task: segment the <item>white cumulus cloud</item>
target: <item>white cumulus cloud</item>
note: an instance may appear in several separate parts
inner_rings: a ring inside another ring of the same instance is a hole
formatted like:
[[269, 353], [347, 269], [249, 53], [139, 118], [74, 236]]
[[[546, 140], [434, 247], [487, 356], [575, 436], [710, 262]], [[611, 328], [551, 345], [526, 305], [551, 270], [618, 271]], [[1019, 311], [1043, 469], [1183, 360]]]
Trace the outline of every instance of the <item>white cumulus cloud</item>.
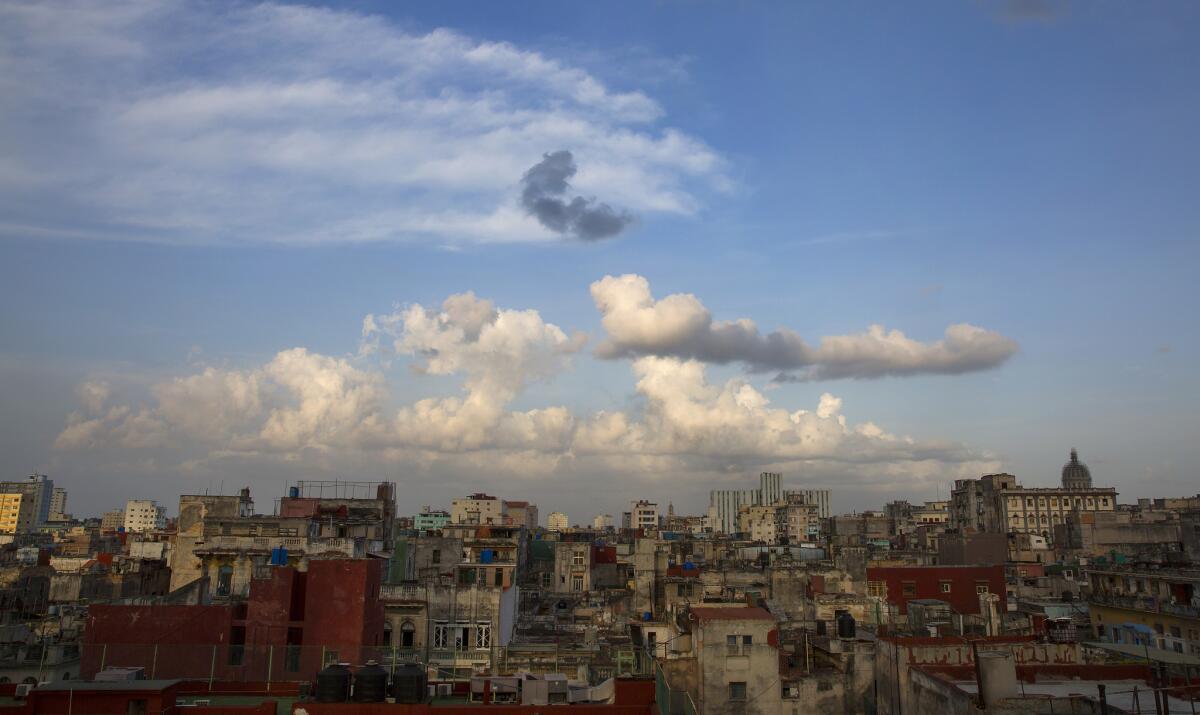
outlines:
[[909, 338], [903, 332], [876, 325], [859, 334], [823, 337], [814, 349], [795, 332], [786, 328], [763, 334], [752, 320], [746, 318], [719, 322], [694, 294], [676, 294], [655, 300], [647, 278], [633, 274], [605, 277], [591, 284], [591, 293], [608, 337], [595, 351], [600, 358], [649, 356], [672, 357], [722, 364], [740, 361], [753, 371], [781, 370], [778, 381], [848, 378], [870, 378], [892, 375], [957, 374], [995, 368], [1017, 352], [1014, 340], [993, 331], [966, 324], [949, 325], [942, 340], [926, 343]]
[[[826, 392], [808, 409], [778, 407], [747, 379], [710, 383], [703, 361], [670, 356], [643, 356], [631, 362], [634, 402], [626, 408], [581, 414], [559, 404], [514, 411], [513, 404], [534, 382], [568, 378], [584, 339], [544, 320], [538, 311], [504, 309], [469, 292], [450, 296], [438, 307], [411, 305], [363, 319], [363, 343], [356, 358], [331, 357], [299, 348], [282, 351], [263, 365], [246, 369], [208, 368], [154, 385], [149, 404], [135, 404], [115, 394], [97, 403], [90, 388], [80, 390], [85, 409], [70, 415], [55, 445], [61, 450], [154, 450], [174, 456], [191, 471], [208, 460], [251, 458], [337, 465], [364, 460], [389, 470], [570, 479], [689, 479], [708, 484], [724, 475], [767, 468], [798, 471], [866, 485], [910, 479], [926, 484], [998, 466], [990, 456], [957, 444], [897, 436], [870, 421], [851, 422], [840, 398]], [[402, 405], [392, 404], [389, 366], [395, 359], [409, 362], [408, 379], [459, 378], [457, 394], [427, 397]]]

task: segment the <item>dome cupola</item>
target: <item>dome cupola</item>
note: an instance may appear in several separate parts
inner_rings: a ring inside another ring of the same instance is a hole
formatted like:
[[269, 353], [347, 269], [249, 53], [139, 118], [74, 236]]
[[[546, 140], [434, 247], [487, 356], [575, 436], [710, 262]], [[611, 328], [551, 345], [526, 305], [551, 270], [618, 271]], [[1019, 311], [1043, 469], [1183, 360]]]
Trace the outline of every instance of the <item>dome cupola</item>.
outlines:
[[1076, 450], [1072, 448], [1070, 454], [1070, 461], [1062, 467], [1062, 485], [1064, 489], [1088, 489], [1092, 488], [1092, 479], [1088, 467], [1079, 461], [1078, 455]]

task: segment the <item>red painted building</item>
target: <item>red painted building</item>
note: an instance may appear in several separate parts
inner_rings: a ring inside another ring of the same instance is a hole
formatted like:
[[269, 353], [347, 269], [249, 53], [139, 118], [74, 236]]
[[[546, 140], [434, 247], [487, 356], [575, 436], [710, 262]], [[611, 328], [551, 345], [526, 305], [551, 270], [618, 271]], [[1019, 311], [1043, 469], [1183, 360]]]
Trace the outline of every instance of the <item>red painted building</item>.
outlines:
[[886, 590], [886, 601], [898, 607], [900, 614], [908, 614], [907, 603], [915, 599], [935, 599], [947, 602], [956, 613], [967, 614], [980, 614], [979, 596], [985, 593], [995, 594], [1000, 597], [999, 608], [1002, 612], [1006, 609], [1005, 568], [1003, 563], [989, 566], [921, 566], [899, 567], [868, 567], [867, 574], [869, 594]]
[[288, 566], [269, 569], [269, 577], [252, 579], [247, 601], [207, 605], [91, 605], [83, 640], [81, 675], [87, 680], [107, 666], [143, 667], [148, 678], [214, 678], [224, 680], [309, 680], [322, 665], [323, 657], [358, 663], [372, 657], [372, 647], [383, 645], [383, 606], [378, 599], [384, 562], [375, 559], [341, 560], [311, 560], [305, 573]]

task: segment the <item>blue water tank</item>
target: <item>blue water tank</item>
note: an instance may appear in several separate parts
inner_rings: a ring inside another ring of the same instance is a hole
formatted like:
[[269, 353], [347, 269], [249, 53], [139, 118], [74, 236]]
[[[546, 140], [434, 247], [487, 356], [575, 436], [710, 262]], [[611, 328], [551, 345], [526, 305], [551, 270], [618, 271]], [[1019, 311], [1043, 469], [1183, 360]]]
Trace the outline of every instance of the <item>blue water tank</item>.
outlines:
[[648, 612], [643, 612], [643, 621], [647, 621], [648, 622], [652, 620], [652, 612], [646, 611]]
[[483, 549], [480, 554], [480, 562], [486, 564], [492, 563], [493, 559], [493, 551], [489, 549]]
[[282, 566], [286, 566], [288, 562], [288, 552], [286, 547], [280, 546], [279, 549], [279, 554], [278, 565]]
[[696, 569], [696, 565], [690, 561], [685, 561], [683, 565], [683, 569], [688, 571]]
[[294, 498], [299, 498], [299, 489], [297, 486], [289, 487], [289, 497]]

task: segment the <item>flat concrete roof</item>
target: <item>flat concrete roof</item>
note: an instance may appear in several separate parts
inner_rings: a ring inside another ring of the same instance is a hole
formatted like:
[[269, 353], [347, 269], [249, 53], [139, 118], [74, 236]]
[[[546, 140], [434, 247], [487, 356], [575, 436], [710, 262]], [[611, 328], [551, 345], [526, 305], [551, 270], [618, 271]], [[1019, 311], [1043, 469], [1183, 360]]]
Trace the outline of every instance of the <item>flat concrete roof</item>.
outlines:
[[[1062, 681], [1047, 681], [1019, 684], [1017, 698], [1026, 697], [1039, 697], [1066, 698], [1072, 696], [1082, 696], [1098, 702], [1098, 686], [1102, 684], [1106, 686], [1106, 702], [1111, 707], [1119, 708], [1125, 712], [1136, 712], [1134, 690], [1138, 692], [1137, 702], [1144, 713], [1154, 712], [1154, 695], [1146, 682], [1139, 680], [1064, 680]], [[1190, 713], [1190, 702], [1168, 695], [1169, 704], [1168, 713]], [[976, 683], [972, 681], [956, 681], [955, 685], [962, 690], [973, 694], [977, 692]]]
[[177, 679], [158, 679], [152, 680], [94, 681], [62, 681], [50, 682], [36, 686], [38, 691], [160, 691], [184, 681]]

